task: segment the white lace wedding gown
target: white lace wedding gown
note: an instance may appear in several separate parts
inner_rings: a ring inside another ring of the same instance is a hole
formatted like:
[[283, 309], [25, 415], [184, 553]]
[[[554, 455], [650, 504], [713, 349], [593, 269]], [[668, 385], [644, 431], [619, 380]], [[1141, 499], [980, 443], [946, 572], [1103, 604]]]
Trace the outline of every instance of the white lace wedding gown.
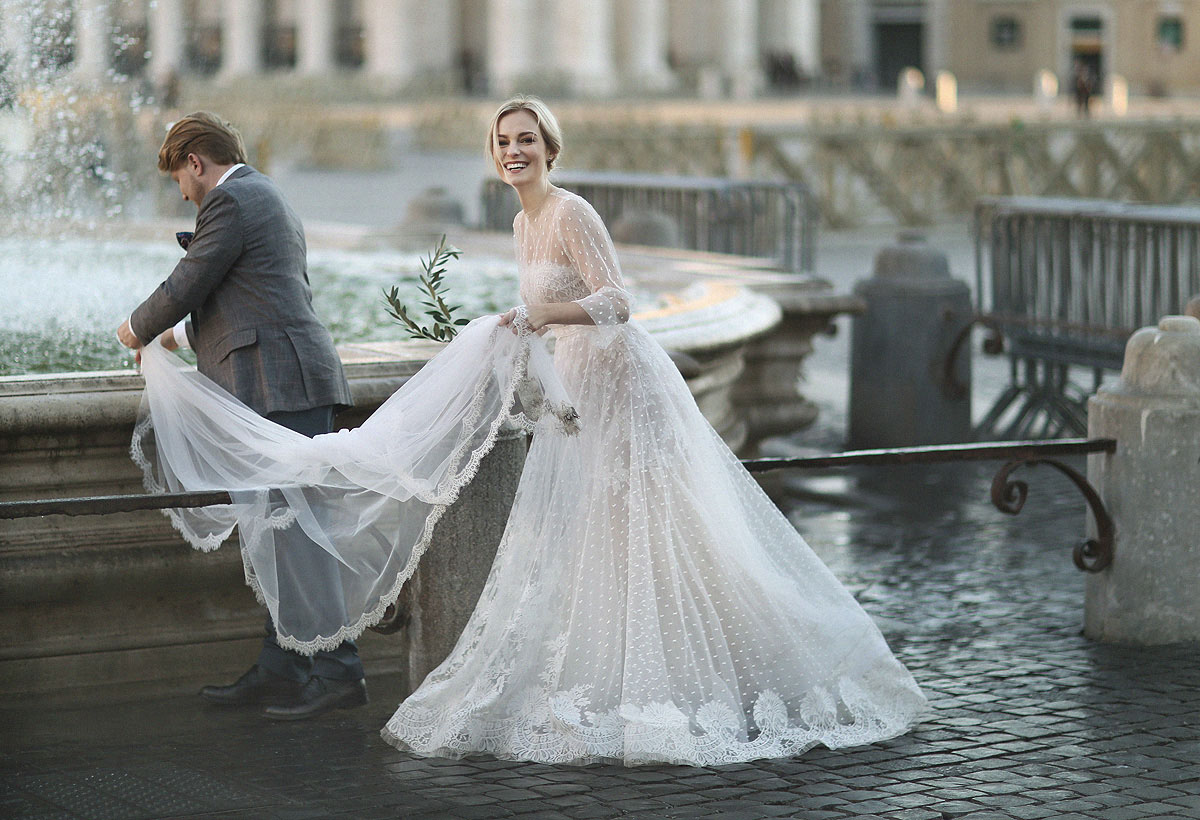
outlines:
[[877, 628], [751, 478], [702, 415], [668, 355], [629, 316], [630, 304], [607, 232], [590, 204], [558, 189], [536, 213], [518, 215], [514, 226], [523, 300], [528, 304], [579, 301], [596, 325], [557, 327], [554, 358], [558, 376], [579, 413], [579, 434], [569, 437], [541, 422], [536, 429], [508, 525], [479, 603], [451, 655], [402, 703], [381, 733], [388, 742], [422, 755], [457, 756], [474, 753], [550, 763], [653, 762], [710, 765], [796, 754], [816, 744], [839, 747], [882, 740], [905, 732], [924, 711], [925, 699], [908, 671], [894, 658]]

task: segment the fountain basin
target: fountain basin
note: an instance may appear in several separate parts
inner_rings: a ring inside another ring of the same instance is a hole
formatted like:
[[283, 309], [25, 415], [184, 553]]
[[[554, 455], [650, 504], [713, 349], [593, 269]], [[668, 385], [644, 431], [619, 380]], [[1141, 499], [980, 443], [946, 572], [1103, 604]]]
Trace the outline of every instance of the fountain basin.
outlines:
[[[186, 547], [159, 512], [0, 521], [0, 624], [9, 638], [0, 650], [0, 692], [7, 694], [103, 684], [186, 691], [203, 682], [235, 677], [256, 654], [264, 615], [243, 582], [241, 559], [234, 544], [207, 555]], [[140, 474], [128, 458], [129, 441], [142, 391], [142, 378], [131, 372], [80, 373], [0, 377], [0, 500], [142, 493]], [[514, 436], [499, 443], [462, 499], [439, 524], [432, 549], [403, 596], [405, 628], [391, 636], [367, 633], [360, 646], [370, 674], [389, 672], [402, 675], [408, 688], [415, 685], [448, 652], [477, 599], [502, 531], [524, 457], [525, 439]], [[688, 354], [695, 365], [687, 380], [703, 411], [733, 445], [745, 434], [731, 399], [746, 343], [767, 333], [779, 320], [779, 308], [769, 299], [727, 282], [700, 280], [638, 317], [663, 342]], [[353, 426], [409, 378], [439, 347], [432, 342], [382, 341], [339, 345], [357, 407], [338, 417], [338, 426]]]

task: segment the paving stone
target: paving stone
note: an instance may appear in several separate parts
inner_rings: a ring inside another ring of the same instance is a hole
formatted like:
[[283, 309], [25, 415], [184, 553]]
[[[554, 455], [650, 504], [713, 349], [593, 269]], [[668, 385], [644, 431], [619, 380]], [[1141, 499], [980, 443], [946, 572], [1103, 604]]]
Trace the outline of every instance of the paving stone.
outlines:
[[[1082, 521], [1083, 507], [1071, 488], [1030, 487], [1039, 500], [1015, 519], [1000, 519], [986, 502], [991, 470], [969, 471], [958, 500], [928, 496], [903, 508], [855, 506], [853, 543], [825, 554], [830, 565], [874, 616], [914, 625], [895, 646], [935, 704], [929, 720], [906, 736], [874, 746], [833, 751], [817, 748], [797, 758], [700, 769], [674, 766], [560, 767], [478, 758], [455, 761], [414, 758], [377, 741], [377, 730], [399, 700], [385, 675], [372, 676], [372, 704], [300, 725], [264, 727], [257, 716], [206, 709], [191, 697], [168, 696], [126, 704], [90, 700], [86, 692], [71, 703], [0, 708], [0, 816], [64, 820], [98, 816], [94, 804], [52, 804], [42, 798], [50, 775], [113, 801], [137, 785], [145, 799], [166, 801], [183, 794], [159, 767], [166, 764], [208, 776], [209, 792], [188, 793], [191, 800], [212, 800], [214, 809], [173, 816], [257, 820], [316, 818], [478, 820], [754, 818], [782, 817], [809, 820], [994, 820], [1143, 820], [1200, 816], [1200, 647], [1170, 646], [1145, 649], [1091, 644], [1078, 634], [1083, 579], [1048, 541]], [[799, 491], [795, 519], [815, 547], [842, 537], [846, 508]], [[220, 790], [240, 797], [217, 801]], [[119, 770], [140, 784], [112, 775]]]

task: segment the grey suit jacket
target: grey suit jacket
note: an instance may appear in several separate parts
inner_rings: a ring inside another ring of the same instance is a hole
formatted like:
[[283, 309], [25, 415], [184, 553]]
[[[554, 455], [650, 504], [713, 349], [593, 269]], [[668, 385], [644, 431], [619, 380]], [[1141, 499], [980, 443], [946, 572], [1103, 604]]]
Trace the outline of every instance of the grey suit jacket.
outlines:
[[306, 244], [302, 224], [270, 179], [246, 165], [206, 195], [199, 208], [194, 236], [185, 254], [168, 278], [131, 314], [131, 329], [146, 344], [190, 314], [188, 332], [200, 371], [262, 415], [277, 411], [299, 411], [325, 405], [351, 405], [350, 391], [331, 337], [313, 311], [306, 265]]

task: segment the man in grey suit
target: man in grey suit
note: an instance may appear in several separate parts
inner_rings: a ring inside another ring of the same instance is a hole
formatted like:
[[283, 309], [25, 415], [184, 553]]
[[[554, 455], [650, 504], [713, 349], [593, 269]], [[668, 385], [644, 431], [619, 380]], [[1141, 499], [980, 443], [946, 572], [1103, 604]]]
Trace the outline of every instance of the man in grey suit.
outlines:
[[[199, 111], [173, 124], [159, 153], [158, 166], [177, 183], [183, 196], [198, 207], [195, 231], [183, 257], [168, 278], [117, 329], [121, 343], [136, 349], [158, 337], [169, 350], [184, 344], [195, 350], [199, 371], [267, 418], [309, 436], [331, 431], [335, 409], [352, 404], [349, 388], [330, 335], [313, 311], [306, 269], [306, 243], [302, 224], [270, 179], [245, 164], [245, 152], [239, 133], [214, 114]], [[214, 703], [232, 705], [265, 705], [268, 718], [303, 719], [332, 709], [358, 706], [367, 702], [364, 672], [353, 642], [309, 658], [281, 647], [269, 615], [264, 643], [256, 664], [232, 685], [203, 687], [200, 695]], [[305, 614], [336, 629], [345, 613], [337, 561], [305, 536], [297, 523], [277, 536], [281, 606], [292, 589], [297, 600], [313, 602]]]

